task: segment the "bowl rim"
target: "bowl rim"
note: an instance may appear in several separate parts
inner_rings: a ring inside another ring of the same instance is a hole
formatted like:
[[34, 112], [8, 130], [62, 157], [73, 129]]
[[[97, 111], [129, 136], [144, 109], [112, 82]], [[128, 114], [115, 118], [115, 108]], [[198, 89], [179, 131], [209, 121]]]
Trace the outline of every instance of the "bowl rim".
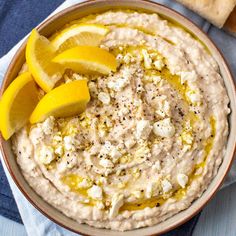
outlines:
[[[157, 6], [166, 10], [172, 13], [174, 18], [174, 14], [186, 21], [192, 26], [196, 27], [211, 43], [213, 48], [218, 52], [227, 73], [229, 75], [228, 78], [233, 85], [234, 89], [234, 98], [236, 93], [236, 83], [233, 78], [233, 75], [229, 66], [229, 65], [221, 51], [216, 45], [213, 41], [199, 26], [189, 19], [177, 11], [171, 8], [160, 3], [154, 2], [151, 0], [93, 0], [86, 1], [78, 3], [66, 8], [51, 16], [38, 25], [37, 24], [36, 29], [41, 30], [49, 24], [62, 16], [71, 12], [72, 11], [81, 7], [85, 7], [99, 3], [114, 2], [140, 2], [151, 5]], [[1, 134], [0, 136], [0, 147], [4, 162], [11, 176], [18, 188], [21, 192], [32, 205], [40, 212], [49, 219], [64, 228], [76, 233], [84, 235], [90, 235], [83, 233], [78, 230], [73, 229], [66, 225], [62, 222], [54, 218], [48, 213], [38, 206], [36, 202], [31, 197], [20, 183], [12, 170], [3, 144], [5, 142]], [[235, 141], [232, 150], [232, 155], [226, 169], [224, 170], [224, 174], [221, 178], [219, 182], [215, 185], [212, 191], [212, 194], [207, 197], [202, 205], [198, 206], [196, 210], [191, 214], [188, 215], [181, 220], [162, 230], [156, 234], [151, 235], [159, 235], [170, 231], [185, 223], [193, 217], [202, 210], [202, 209], [213, 197], [222, 184], [224, 180], [232, 165], [236, 151], [236, 143]], [[28, 36], [17, 50], [10, 63], [5, 73], [1, 87], [0, 92], [1, 97], [8, 84], [8, 78], [19, 56], [25, 49], [26, 44], [28, 39]], [[194, 35], [196, 34], [190, 30]], [[122, 8], [123, 6], [119, 7]]]

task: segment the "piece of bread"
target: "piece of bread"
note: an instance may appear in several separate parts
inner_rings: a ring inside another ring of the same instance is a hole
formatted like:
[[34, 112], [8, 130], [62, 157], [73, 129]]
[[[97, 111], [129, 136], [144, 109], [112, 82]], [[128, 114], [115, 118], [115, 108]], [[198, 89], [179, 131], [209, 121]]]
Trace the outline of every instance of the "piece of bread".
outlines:
[[236, 0], [176, 0], [196, 12], [200, 15], [205, 18], [218, 27], [223, 27], [223, 26], [231, 12], [232, 12], [236, 4]]
[[236, 6], [233, 11], [232, 11], [225, 24], [224, 23], [224, 28], [228, 30], [233, 33], [236, 33]]

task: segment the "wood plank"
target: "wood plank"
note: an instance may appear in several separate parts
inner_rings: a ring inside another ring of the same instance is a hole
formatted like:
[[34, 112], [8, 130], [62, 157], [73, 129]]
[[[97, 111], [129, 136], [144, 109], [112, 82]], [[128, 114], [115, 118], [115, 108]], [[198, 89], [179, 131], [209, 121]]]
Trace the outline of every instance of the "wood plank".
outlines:
[[236, 236], [236, 184], [234, 184], [217, 193], [213, 200], [211, 201], [203, 211], [198, 222], [194, 231], [193, 236], [219, 236], [223, 235], [228, 236]]

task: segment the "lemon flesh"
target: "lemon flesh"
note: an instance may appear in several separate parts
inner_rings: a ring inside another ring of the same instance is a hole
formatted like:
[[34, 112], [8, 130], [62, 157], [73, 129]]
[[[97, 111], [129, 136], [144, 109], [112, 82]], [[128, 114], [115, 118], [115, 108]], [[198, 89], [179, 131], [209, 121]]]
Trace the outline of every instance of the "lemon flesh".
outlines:
[[112, 54], [105, 50], [98, 47], [90, 46], [79, 46], [72, 48], [65, 51], [55, 57], [52, 61], [59, 64], [63, 65], [63, 67], [71, 69], [78, 73], [85, 74], [92, 74], [97, 73], [104, 74], [108, 74], [112, 71], [116, 71], [117, 65], [116, 59], [113, 54]]
[[48, 39], [42, 36], [38, 33], [36, 29], [34, 29], [31, 33], [28, 40], [26, 48], [26, 61], [30, 71], [38, 85], [46, 92], [48, 92], [53, 88], [56, 83], [61, 77], [63, 72], [63, 68], [56, 64], [51, 62], [52, 58], [54, 58], [56, 54], [55, 52], [56, 52], [55, 48], [53, 47]]
[[29, 72], [25, 72], [16, 78], [9, 86], [4, 93], [1, 99], [0, 106], [0, 128], [3, 136], [5, 140], [9, 139], [13, 134], [15, 132], [24, 126], [27, 122], [32, 112], [36, 106], [39, 100], [38, 95], [38, 91], [37, 86], [33, 78]]
[[101, 42], [105, 35], [109, 32], [108, 28], [102, 25], [98, 24], [75, 24], [71, 26], [66, 28], [60, 32], [53, 38], [51, 42], [58, 52], [61, 52], [79, 45], [98, 46]]
[[45, 95], [40, 101], [31, 115], [30, 120], [31, 124], [44, 121], [47, 117], [51, 116], [58, 117], [62, 117], [60, 118], [81, 114], [86, 108], [86, 106], [90, 99], [89, 91], [86, 80], [77, 80], [79, 81], [74, 81], [57, 87]]

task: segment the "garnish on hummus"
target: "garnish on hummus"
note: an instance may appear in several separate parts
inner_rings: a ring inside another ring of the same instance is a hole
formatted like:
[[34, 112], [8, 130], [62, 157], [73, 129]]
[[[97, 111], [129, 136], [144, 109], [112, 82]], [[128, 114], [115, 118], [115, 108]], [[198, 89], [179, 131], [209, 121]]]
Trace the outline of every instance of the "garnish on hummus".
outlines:
[[[26, 179], [34, 190], [48, 202], [66, 215], [78, 221], [96, 227], [123, 231], [153, 225], [158, 223], [189, 207], [193, 201], [201, 195], [215, 176], [223, 158], [228, 132], [227, 117], [230, 111], [228, 107], [229, 101], [218, 66], [214, 59], [202, 44], [183, 29], [154, 14], [120, 10], [101, 13], [78, 20], [66, 26], [49, 40], [33, 32], [33, 36], [38, 38], [40, 47], [50, 55], [37, 63], [40, 53], [30, 54], [37, 46], [28, 47], [27, 65], [30, 72], [42, 89], [38, 88], [42, 98], [30, 118], [31, 124], [26, 125], [15, 133], [12, 138], [14, 150], [19, 164]], [[81, 29], [89, 31], [88, 42], [85, 46], [80, 34]], [[97, 43], [90, 37], [93, 30], [97, 38]], [[55, 68], [59, 68], [58, 78], [54, 72]], [[65, 87], [72, 87], [71, 94]], [[50, 100], [50, 110], [46, 107]], [[28, 63], [32, 57], [35, 62]]]

